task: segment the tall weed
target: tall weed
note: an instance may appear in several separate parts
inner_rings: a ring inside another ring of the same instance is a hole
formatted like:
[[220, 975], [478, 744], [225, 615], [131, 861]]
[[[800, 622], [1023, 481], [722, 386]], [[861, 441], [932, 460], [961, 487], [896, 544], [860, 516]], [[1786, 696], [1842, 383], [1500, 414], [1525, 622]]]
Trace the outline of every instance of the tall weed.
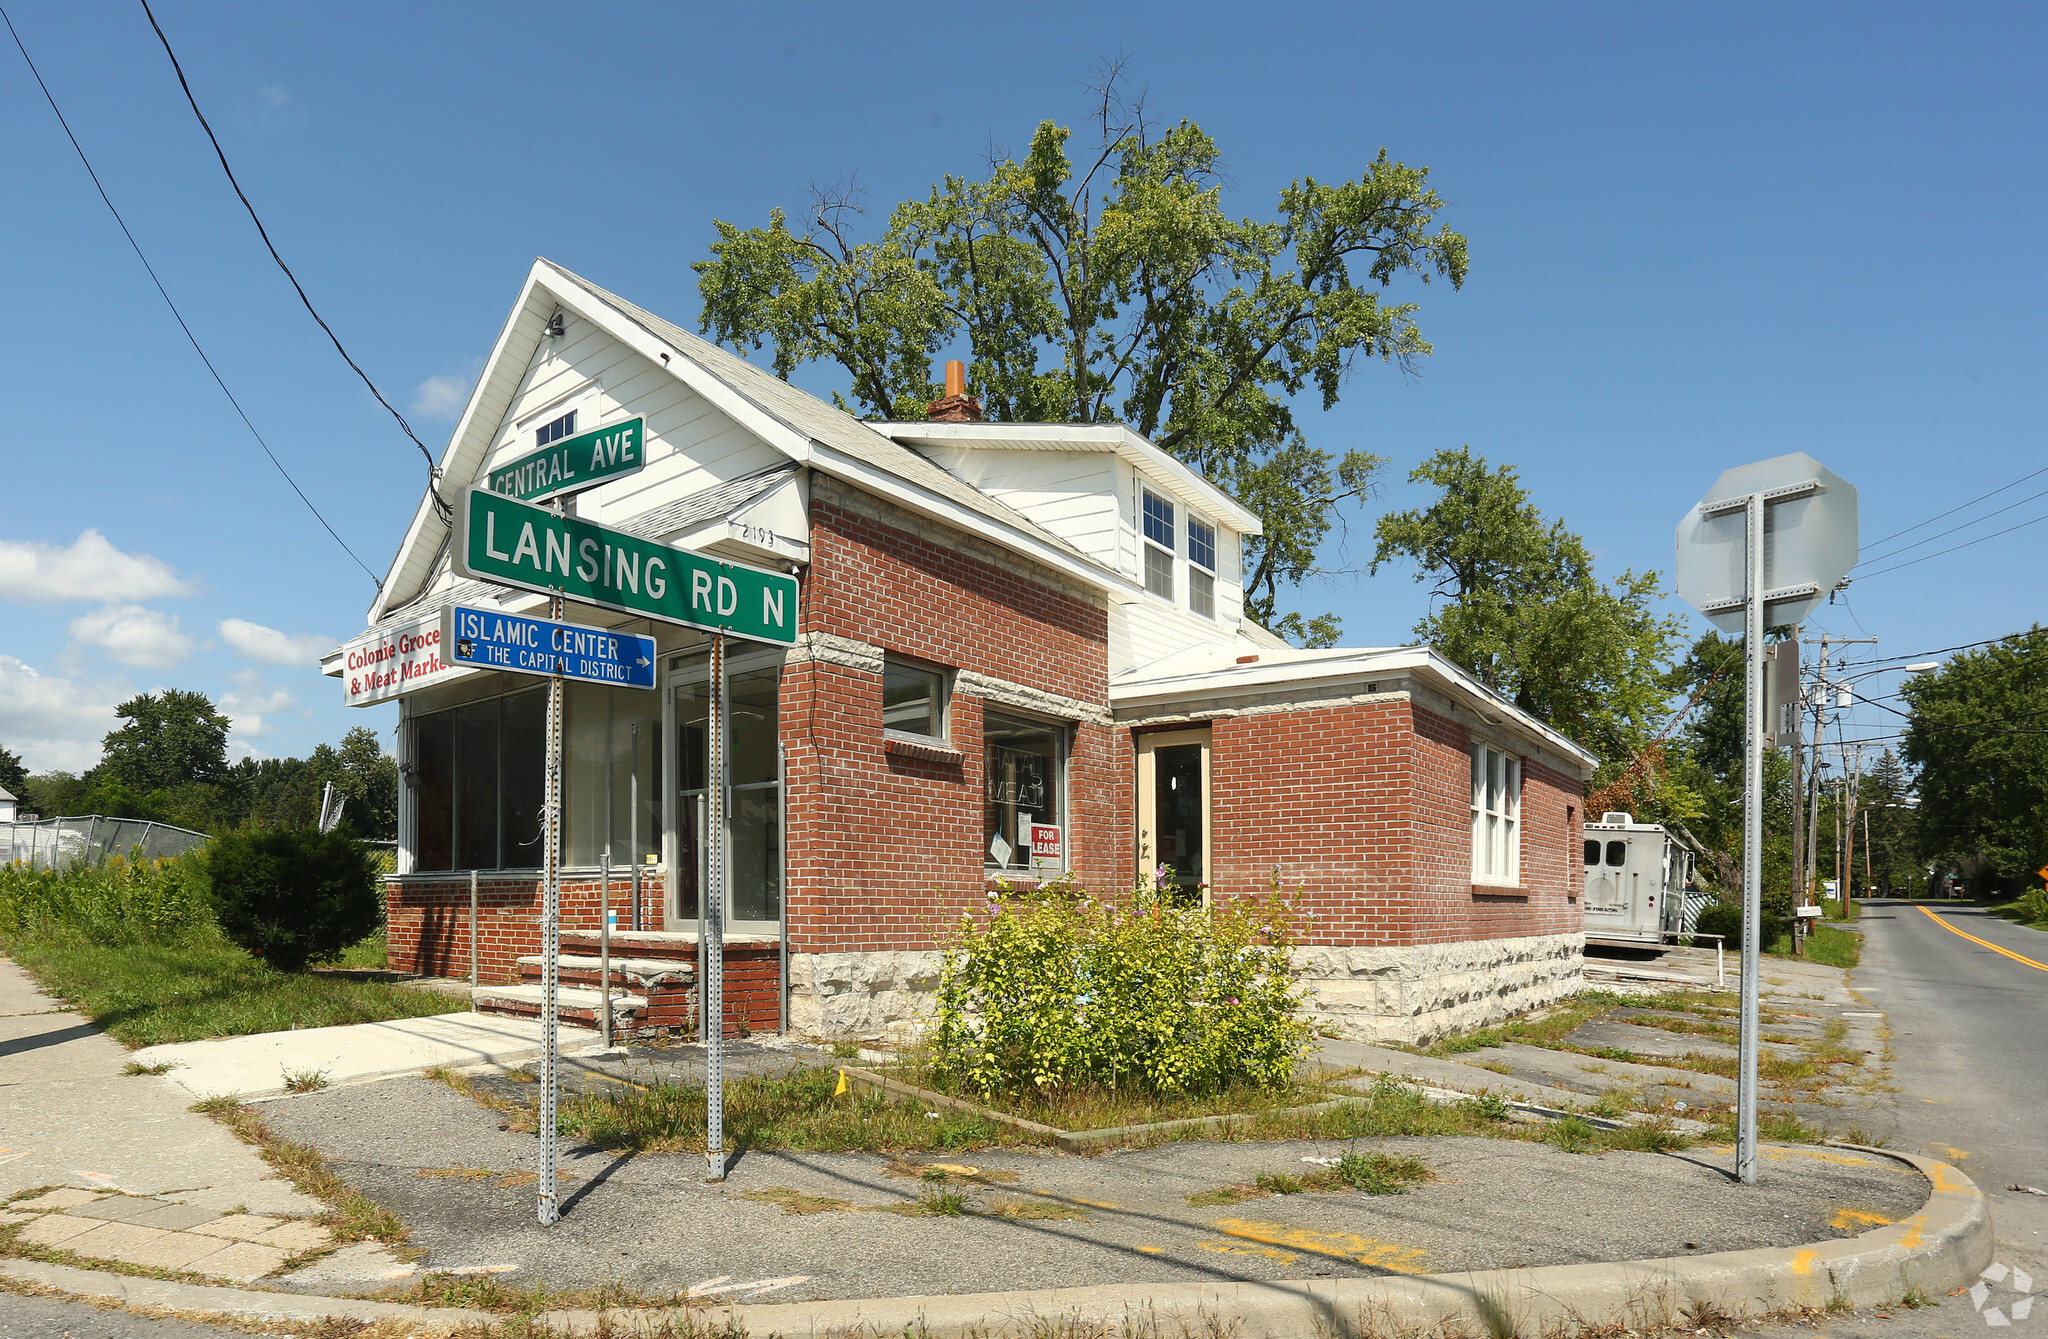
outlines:
[[1298, 916], [1280, 895], [1222, 900], [1212, 908], [1181, 906], [1148, 888], [1110, 897], [1057, 885], [1031, 893], [995, 897], [983, 914], [965, 913], [943, 946], [935, 1028], [931, 1034], [932, 1070], [987, 1097], [1028, 1087], [1043, 1091], [1088, 1084], [1158, 1093], [1205, 1092], [1240, 1082], [1275, 1087], [1289, 1083], [1310, 1038], [1310, 1025], [1295, 1015], [1303, 994], [1290, 955]]
[[196, 860], [191, 857], [131, 862], [117, 855], [95, 864], [79, 863], [60, 870], [35, 869], [19, 862], [0, 866], [0, 935], [41, 935], [77, 931], [105, 945], [144, 942], [176, 944], [213, 936], [214, 925], [206, 883]]

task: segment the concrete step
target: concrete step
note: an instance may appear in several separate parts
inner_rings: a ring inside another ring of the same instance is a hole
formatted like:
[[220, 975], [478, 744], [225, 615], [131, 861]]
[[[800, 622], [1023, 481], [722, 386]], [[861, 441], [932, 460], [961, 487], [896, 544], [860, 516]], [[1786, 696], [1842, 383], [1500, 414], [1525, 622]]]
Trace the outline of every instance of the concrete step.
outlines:
[[[656, 987], [674, 988], [694, 985], [696, 974], [694, 961], [661, 958], [627, 957], [614, 954], [609, 961], [614, 986], [625, 985], [643, 990]], [[595, 979], [602, 963], [598, 954], [557, 954], [558, 970], [565, 975]], [[543, 955], [523, 955], [516, 960], [522, 979], [529, 982], [537, 981], [544, 965]]]
[[[473, 989], [472, 998], [478, 1012], [536, 1016], [544, 1004], [544, 990], [540, 985], [516, 985], [480, 986]], [[605, 995], [594, 989], [562, 987], [557, 990], [558, 1016], [573, 1021], [588, 1020], [588, 1025], [594, 1026], [600, 1008], [604, 1007]], [[646, 1010], [649, 1001], [642, 995], [612, 993], [609, 998], [615, 1027], [632, 1023], [637, 1015]]]
[[[613, 954], [649, 958], [669, 958], [695, 960], [699, 936], [696, 931], [646, 931], [614, 930], [610, 936]], [[565, 951], [593, 954], [597, 951], [599, 931], [595, 929], [563, 929], [559, 934]], [[724, 940], [728, 948], [758, 948], [776, 945], [780, 941], [774, 936], [735, 935], [728, 932]]]

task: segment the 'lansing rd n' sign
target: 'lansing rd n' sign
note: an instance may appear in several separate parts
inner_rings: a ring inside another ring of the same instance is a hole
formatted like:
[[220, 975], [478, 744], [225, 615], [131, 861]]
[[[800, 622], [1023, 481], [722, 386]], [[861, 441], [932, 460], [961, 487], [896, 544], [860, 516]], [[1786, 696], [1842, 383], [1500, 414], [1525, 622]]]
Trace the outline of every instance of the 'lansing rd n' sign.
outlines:
[[480, 488], [472, 488], [460, 512], [454, 565], [461, 576], [543, 592], [560, 591], [565, 599], [784, 646], [795, 643], [799, 592], [795, 578], [714, 559], [587, 521], [569, 517]]

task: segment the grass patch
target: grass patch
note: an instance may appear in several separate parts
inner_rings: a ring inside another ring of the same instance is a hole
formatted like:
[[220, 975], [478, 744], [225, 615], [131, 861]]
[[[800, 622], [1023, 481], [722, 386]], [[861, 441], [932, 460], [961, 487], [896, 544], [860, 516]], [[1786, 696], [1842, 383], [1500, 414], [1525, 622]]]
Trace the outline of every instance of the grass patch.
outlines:
[[178, 1066], [173, 1062], [163, 1062], [146, 1065], [138, 1061], [130, 1061], [121, 1069], [122, 1074], [128, 1076], [162, 1076]]
[[[1442, 1058], [1513, 1042], [1554, 1049], [1575, 1050], [1604, 1058], [1639, 1061], [1641, 1057], [1607, 1048], [1583, 1048], [1569, 1045], [1563, 1040], [1584, 1023], [1601, 1017], [1617, 1007], [1662, 1011], [1717, 1011], [1735, 1008], [1736, 998], [1731, 992], [1683, 992], [1657, 997], [1633, 996], [1604, 991], [1587, 991], [1563, 1003], [1499, 1025], [1440, 1039], [1421, 1053]], [[1654, 1018], [1628, 1019], [1652, 1026], [1663, 1026]]]
[[[1758, 1137], [1763, 1141], [1787, 1143], [1818, 1143], [1829, 1136], [1794, 1116], [1783, 1112], [1760, 1110], [1757, 1117]], [[1722, 1143], [1734, 1143], [1738, 1136], [1738, 1124], [1734, 1111], [1717, 1114], [1710, 1123], [1709, 1138]]]
[[384, 970], [388, 968], [388, 953], [386, 931], [380, 929], [345, 949], [331, 965], [347, 969], [364, 970]]
[[[805, 1069], [785, 1076], [735, 1079], [727, 1084], [724, 1126], [729, 1145], [741, 1149], [824, 1151], [957, 1150], [1043, 1142], [1036, 1136], [967, 1112], [945, 1109], [932, 1112], [919, 1102], [886, 1101], [853, 1090], [835, 1098], [838, 1075], [834, 1069]], [[577, 1094], [562, 1101], [559, 1131], [605, 1148], [650, 1152], [703, 1152], [706, 1106], [704, 1089], [695, 1085], [656, 1084], [638, 1089]], [[521, 1104], [491, 1103], [509, 1114], [523, 1114], [530, 1131], [534, 1112]], [[475, 1089], [455, 1076], [435, 1075], [475, 1095]]]
[[[1860, 964], [1860, 934], [1823, 923], [1814, 925], [1807, 939], [1805, 959], [1837, 968], [1852, 968]], [[1785, 935], [1778, 938], [1769, 948], [1769, 955], [1779, 957], [1793, 957], [1791, 936]]]
[[1209, 1092], [1155, 1094], [1136, 1089], [1086, 1085], [1041, 1092], [1028, 1090], [985, 1098], [961, 1085], [936, 1077], [919, 1057], [882, 1071], [901, 1082], [965, 1100], [1059, 1130], [1079, 1132], [1218, 1115], [1263, 1113], [1310, 1105], [1352, 1093], [1331, 1082], [1343, 1074], [1329, 1072], [1321, 1081], [1266, 1087], [1244, 1082]]
[[183, 944], [95, 942], [81, 931], [61, 931], [8, 937], [7, 952], [52, 993], [74, 1004], [79, 1010], [130, 1047], [302, 1028], [340, 1025], [459, 1012], [469, 1007], [468, 1001], [376, 983], [351, 981], [312, 973], [283, 973], [214, 935]]
[[1342, 1156], [1332, 1166], [1303, 1174], [1283, 1173], [1259, 1173], [1252, 1183], [1227, 1186], [1186, 1196], [1190, 1207], [1226, 1206], [1264, 1197], [1351, 1190], [1373, 1195], [1400, 1194], [1419, 1184], [1436, 1179], [1434, 1172], [1422, 1160], [1406, 1156], [1352, 1151]]
[[786, 1215], [805, 1215], [849, 1210], [852, 1206], [850, 1201], [830, 1197], [811, 1195], [786, 1187], [771, 1187], [744, 1192], [740, 1197], [748, 1200], [776, 1205], [782, 1208]]
[[319, 1151], [277, 1135], [247, 1106], [233, 1098], [211, 1098], [192, 1108], [226, 1124], [239, 1138], [257, 1148], [261, 1157], [295, 1184], [297, 1188], [327, 1203], [331, 1209], [316, 1220], [341, 1240], [372, 1240], [402, 1246], [410, 1230], [394, 1215], [346, 1183], [329, 1168]]
[[2039, 890], [2030, 890], [2030, 893], [2008, 902], [1988, 906], [1986, 910], [1991, 914], [2026, 927], [2048, 931], [2048, 900], [2039, 896]]

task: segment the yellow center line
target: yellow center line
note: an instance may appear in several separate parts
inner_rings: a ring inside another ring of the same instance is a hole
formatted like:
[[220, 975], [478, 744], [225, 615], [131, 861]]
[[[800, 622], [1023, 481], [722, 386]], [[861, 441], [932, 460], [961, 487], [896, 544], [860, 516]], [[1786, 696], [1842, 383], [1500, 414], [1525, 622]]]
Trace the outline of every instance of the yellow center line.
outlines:
[[2048, 971], [2048, 965], [2012, 951], [1968, 933], [1950, 923], [1927, 907], [1922, 906], [1917, 908], [1942, 927], [1970, 941], [2015, 961], [2042, 971]]

